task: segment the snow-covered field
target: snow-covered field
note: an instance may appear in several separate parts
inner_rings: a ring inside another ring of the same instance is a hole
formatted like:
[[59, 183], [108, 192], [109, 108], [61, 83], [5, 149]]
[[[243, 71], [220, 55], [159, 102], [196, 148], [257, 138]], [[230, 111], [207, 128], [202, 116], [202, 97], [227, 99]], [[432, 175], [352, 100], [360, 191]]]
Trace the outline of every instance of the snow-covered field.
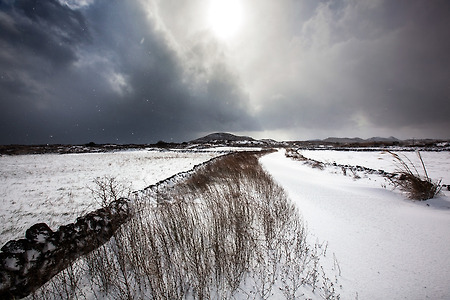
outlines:
[[[300, 153], [308, 158], [328, 163], [335, 163], [343, 165], [350, 165], [354, 166], [358, 165], [377, 170], [382, 169], [388, 172], [394, 172], [397, 168], [392, 155], [385, 151], [371, 151], [367, 152], [361, 151], [346, 151], [324, 150], [317, 151], [311, 150], [305, 150]], [[420, 153], [425, 164], [429, 177], [436, 181], [442, 179], [442, 184], [450, 184], [450, 151], [434, 152], [430, 152], [424, 151]], [[409, 160], [417, 167], [420, 174], [423, 174], [420, 161], [416, 153], [411, 151], [395, 151], [405, 162]]]
[[[284, 157], [284, 150], [260, 158], [264, 167], [285, 190], [298, 207], [308, 228], [311, 243], [324, 243], [327, 248], [325, 266], [332, 270], [340, 269], [341, 299], [450, 299], [450, 192], [444, 190], [438, 198], [422, 202], [415, 202], [408, 199], [398, 190], [392, 190], [385, 179], [375, 174], [365, 174], [358, 179], [351, 175], [345, 176], [339, 168], [328, 167], [323, 170], [315, 169], [300, 162]], [[114, 177], [132, 191], [139, 190], [179, 172], [190, 169], [194, 166], [220, 154], [216, 152], [190, 152], [128, 151], [124, 152], [87, 154], [0, 156], [0, 163], [0, 246], [10, 239], [21, 238], [26, 228], [37, 222], [46, 222], [55, 230], [59, 225], [71, 222], [82, 213], [96, 209], [99, 204], [94, 201], [90, 188], [94, 187], [94, 180], [105, 176]], [[326, 162], [361, 166], [393, 172], [396, 168], [390, 155], [382, 152], [343, 152], [327, 150], [325, 151], [301, 151], [305, 157]], [[440, 179], [446, 184], [450, 184], [450, 152], [423, 152], [423, 157], [430, 177], [435, 180]], [[417, 165], [418, 161], [414, 152], [402, 152]]]
[[11, 239], [23, 238], [27, 228], [36, 223], [45, 222], [55, 231], [59, 225], [74, 222], [76, 217], [96, 209], [101, 205], [94, 198], [90, 189], [95, 188], [94, 180], [97, 178], [114, 177], [117, 182], [133, 191], [139, 190], [182, 171], [187, 170], [220, 154], [206, 151], [199, 153], [191, 152], [169, 151], [165, 152], [140, 150], [141, 151], [126, 151], [105, 153], [67, 154], [62, 155], [56, 154], [5, 156], [0, 156], [0, 247]]
[[[369, 175], [358, 180], [329, 168], [324, 170], [314, 169], [300, 161], [295, 161], [284, 156], [284, 152], [280, 151], [261, 158], [262, 164], [278, 183], [282, 185], [301, 211], [312, 241], [327, 242], [328, 264], [333, 265], [338, 264], [342, 272], [340, 282], [343, 288], [339, 291], [342, 299], [450, 299], [450, 199], [447, 192], [441, 194], [438, 198], [424, 202], [414, 202], [406, 198], [400, 191], [382, 187], [384, 180], [377, 175]], [[395, 170], [385, 154], [373, 152], [302, 151], [304, 156], [318, 160], [353, 165], [360, 165], [376, 169]], [[422, 153], [431, 177], [442, 177], [447, 183], [450, 159], [448, 151], [440, 153]], [[413, 158], [414, 152], [407, 156]]]

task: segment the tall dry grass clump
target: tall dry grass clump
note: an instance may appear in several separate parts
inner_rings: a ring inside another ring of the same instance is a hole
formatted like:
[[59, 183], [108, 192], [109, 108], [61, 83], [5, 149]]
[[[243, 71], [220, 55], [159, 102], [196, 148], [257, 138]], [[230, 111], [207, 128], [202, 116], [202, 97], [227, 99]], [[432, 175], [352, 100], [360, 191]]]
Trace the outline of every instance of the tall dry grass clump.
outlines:
[[397, 154], [389, 151], [386, 151], [392, 155], [398, 167], [397, 174], [389, 177], [390, 182], [396, 187], [398, 187], [403, 191], [407, 193], [409, 198], [416, 200], [425, 200], [433, 198], [440, 193], [442, 186], [441, 181], [435, 182], [429, 177], [422, 157], [419, 151], [416, 152], [421, 164], [423, 175], [420, 174], [416, 166], [405, 156], [404, 159]]
[[257, 153], [237, 153], [228, 155], [207, 164], [187, 179], [163, 191], [142, 194], [135, 199], [132, 219], [118, 230], [110, 242], [105, 244], [77, 263], [76, 268], [71, 274], [84, 274], [83, 279], [73, 280], [63, 275], [56, 285], [60, 288], [55, 292], [55, 283], [49, 283], [34, 296], [49, 299], [60, 299], [61, 291], [74, 298], [91, 297], [102, 299], [229, 299], [234, 297], [249, 299], [266, 299], [270, 298], [303, 299], [315, 294], [325, 299], [338, 299], [334, 280], [329, 279], [320, 267], [320, 259], [323, 251], [316, 245], [309, 245], [306, 240], [306, 231], [298, 211], [288, 199], [285, 193], [259, 165]]

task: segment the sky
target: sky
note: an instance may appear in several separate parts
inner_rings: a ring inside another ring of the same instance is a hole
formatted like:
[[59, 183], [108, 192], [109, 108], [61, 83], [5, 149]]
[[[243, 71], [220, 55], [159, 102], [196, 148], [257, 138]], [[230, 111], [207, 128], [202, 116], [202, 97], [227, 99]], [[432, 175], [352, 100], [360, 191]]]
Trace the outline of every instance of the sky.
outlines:
[[353, 137], [394, 136], [398, 138], [450, 138], [450, 1], [442, 0], [182, 0], [0, 0], [0, 144], [153, 143], [162, 140], [168, 142], [188, 141], [213, 132], [228, 132], [278, 140], [303, 140], [330, 137]]

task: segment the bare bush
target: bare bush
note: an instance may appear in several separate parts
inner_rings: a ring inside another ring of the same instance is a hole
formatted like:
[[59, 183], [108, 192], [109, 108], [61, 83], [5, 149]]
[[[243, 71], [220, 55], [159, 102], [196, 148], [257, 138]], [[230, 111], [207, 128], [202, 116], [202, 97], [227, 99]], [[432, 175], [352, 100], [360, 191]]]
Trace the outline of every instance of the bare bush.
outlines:
[[128, 198], [131, 193], [130, 187], [121, 182], [118, 182], [116, 178], [108, 176], [98, 177], [94, 179], [94, 187], [89, 188], [95, 200], [103, 207], [108, 206], [110, 202], [115, 201], [121, 198]]
[[420, 174], [416, 166], [405, 156], [405, 159], [401, 158], [398, 154], [388, 151], [387, 152], [392, 155], [396, 162], [398, 167], [397, 174], [390, 175], [388, 178], [394, 187], [399, 187], [403, 191], [407, 193], [410, 199], [419, 200], [425, 200], [433, 198], [440, 193], [442, 186], [441, 181], [435, 182], [429, 177], [426, 169], [425, 164], [419, 151], [416, 152], [421, 164], [423, 175]]

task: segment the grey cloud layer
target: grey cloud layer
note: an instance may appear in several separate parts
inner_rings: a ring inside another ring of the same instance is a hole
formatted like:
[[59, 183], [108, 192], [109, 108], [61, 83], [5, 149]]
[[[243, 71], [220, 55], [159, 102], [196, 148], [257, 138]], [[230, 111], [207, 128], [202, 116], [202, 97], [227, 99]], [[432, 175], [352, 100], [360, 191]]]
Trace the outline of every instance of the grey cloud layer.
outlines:
[[445, 0], [339, 0], [335, 1], [295, 0], [242, 0], [246, 13], [245, 26], [234, 40], [228, 42], [218, 41], [203, 23], [208, 0], [177, 1], [141, 1], [71, 0], [67, 6], [63, 1], [10, 0], [0, 2], [0, 144], [13, 143], [154, 142], [160, 139], [182, 141], [196, 137], [199, 133], [223, 130], [237, 132], [286, 132], [285, 136], [298, 139], [342, 135], [368, 136], [386, 134], [402, 137], [421, 136], [448, 138], [450, 107], [450, 2]]
[[291, 26], [292, 32], [279, 38], [278, 47], [271, 55], [276, 62], [268, 71], [274, 74], [275, 81], [272, 86], [266, 86], [264, 103], [261, 107], [260, 116], [275, 128], [301, 128], [311, 131], [328, 128], [357, 133], [358, 129], [365, 134], [377, 134], [371, 128], [375, 127], [388, 129], [394, 134], [408, 135], [408, 128], [428, 127], [420, 134], [427, 136], [448, 137], [450, 106], [450, 64], [448, 54], [450, 50], [450, 3], [446, 1], [336, 1], [319, 5], [308, 19], [300, 23], [298, 19], [286, 19], [286, 27]]

